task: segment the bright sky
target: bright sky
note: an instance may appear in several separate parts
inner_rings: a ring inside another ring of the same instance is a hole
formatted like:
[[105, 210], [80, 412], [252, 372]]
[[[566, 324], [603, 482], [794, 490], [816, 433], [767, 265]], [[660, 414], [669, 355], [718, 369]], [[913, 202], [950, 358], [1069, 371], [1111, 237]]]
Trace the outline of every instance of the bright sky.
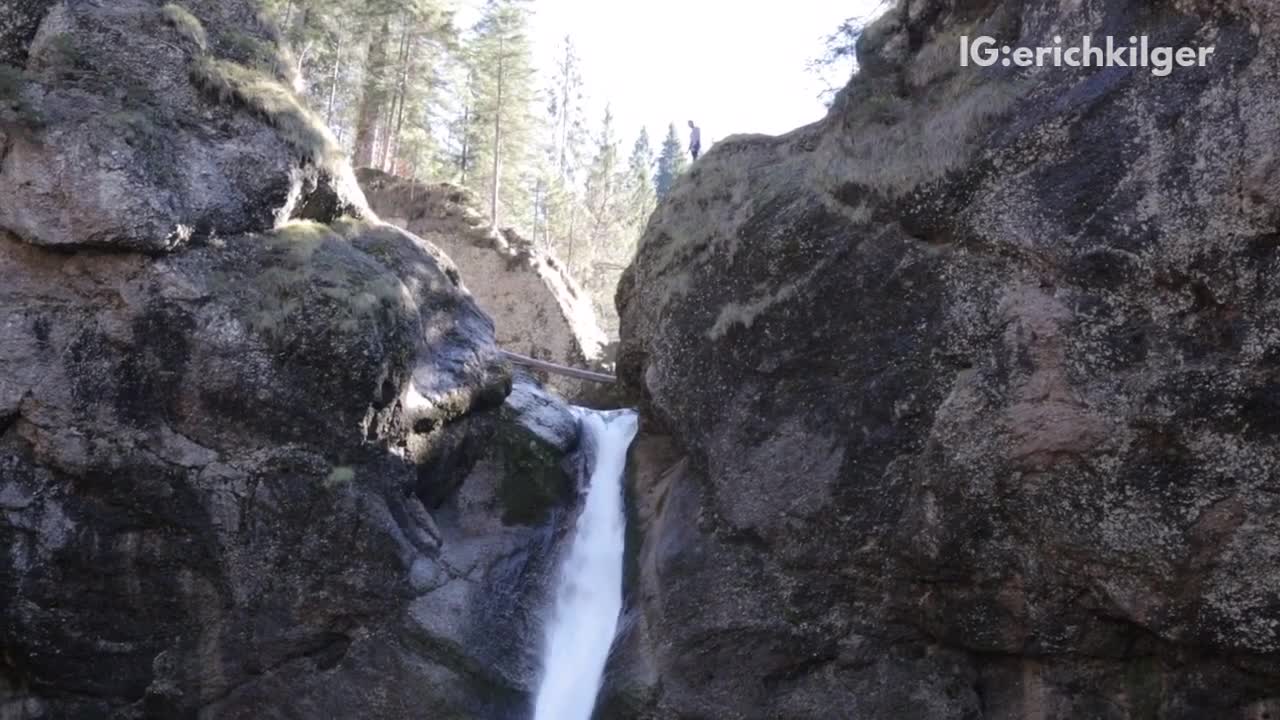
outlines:
[[534, 0], [532, 20], [536, 59], [544, 77], [550, 77], [556, 51], [565, 34], [570, 35], [580, 55], [593, 125], [599, 121], [605, 102], [611, 103], [624, 149], [633, 141], [641, 125], [647, 125], [656, 151], [669, 122], [675, 122], [683, 142], [687, 142], [687, 120], [692, 119], [702, 127], [703, 145], [736, 133], [752, 132], [778, 134], [820, 119], [826, 111], [818, 96], [825, 86], [805, 65], [822, 52], [822, 41], [846, 18], [867, 13], [880, 3], [875, 0]]
[[648, 127], [656, 149], [669, 122], [674, 122], [687, 143], [687, 120], [692, 119], [702, 127], [703, 144], [740, 132], [779, 134], [820, 119], [826, 111], [819, 97], [823, 83], [805, 65], [821, 53], [823, 38], [835, 30], [845, 18], [869, 12], [879, 0], [559, 0], [535, 0], [533, 24], [536, 51], [540, 67], [549, 68], [561, 38], [570, 34], [583, 61], [583, 72], [592, 110], [600, 113], [606, 101], [611, 103], [625, 147], [632, 141], [642, 124]]

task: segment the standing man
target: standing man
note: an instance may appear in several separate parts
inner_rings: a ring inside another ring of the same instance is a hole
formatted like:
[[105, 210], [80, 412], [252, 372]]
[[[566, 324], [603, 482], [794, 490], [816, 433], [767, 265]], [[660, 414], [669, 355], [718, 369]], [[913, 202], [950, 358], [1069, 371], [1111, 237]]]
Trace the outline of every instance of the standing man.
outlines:
[[688, 125], [691, 130], [689, 146], [693, 160], [696, 161], [700, 153], [700, 129], [692, 120], [688, 120]]

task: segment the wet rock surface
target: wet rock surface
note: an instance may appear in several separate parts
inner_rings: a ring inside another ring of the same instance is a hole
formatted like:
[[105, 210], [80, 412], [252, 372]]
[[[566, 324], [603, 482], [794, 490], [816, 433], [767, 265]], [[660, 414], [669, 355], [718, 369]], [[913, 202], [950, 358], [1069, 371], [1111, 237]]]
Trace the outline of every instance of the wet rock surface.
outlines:
[[[613, 693], [621, 717], [1258, 718], [1280, 714], [1280, 546], [1277, 414], [1277, 234], [1280, 222], [1277, 8], [1261, 2], [1108, 3], [938, 1], [903, 2], [866, 32], [859, 47], [864, 71], [844, 90], [825, 121], [778, 138], [730, 137], [702, 158], [660, 206], [617, 295], [622, 319], [621, 376], [646, 404], [646, 432], [671, 438], [679, 452], [636, 462], [632, 492], [654, 509], [640, 521], [632, 599], [638, 615]], [[990, 35], [1012, 46], [1052, 45], [1053, 36], [1145, 35], [1164, 45], [1216, 45], [1212, 63], [1159, 78], [1146, 69], [960, 68], [959, 35]]]

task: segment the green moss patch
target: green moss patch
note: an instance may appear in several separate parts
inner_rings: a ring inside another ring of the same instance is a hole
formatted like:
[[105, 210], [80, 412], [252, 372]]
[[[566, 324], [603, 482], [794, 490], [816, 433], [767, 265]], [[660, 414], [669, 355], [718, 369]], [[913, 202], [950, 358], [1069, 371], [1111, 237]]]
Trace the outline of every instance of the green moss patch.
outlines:
[[561, 466], [559, 454], [554, 448], [539, 440], [513, 420], [504, 424], [493, 440], [493, 454], [501, 463], [502, 471], [498, 493], [504, 524], [538, 524], [545, 521], [555, 507], [567, 505], [572, 498], [573, 481]]
[[289, 89], [266, 73], [246, 67], [235, 62], [202, 56], [192, 60], [191, 77], [195, 85], [219, 104], [234, 104], [250, 110], [275, 128], [290, 147], [304, 159], [324, 167], [332, 167], [342, 162], [341, 149], [323, 122]]
[[193, 46], [201, 52], [207, 51], [208, 45], [208, 39], [205, 29], [199, 20], [183, 7], [175, 3], [168, 3], [161, 8], [161, 13], [166, 23], [175, 30], [182, 39]]
[[322, 314], [324, 324], [345, 334], [353, 334], [368, 324], [389, 325], [405, 310], [408, 301], [399, 279], [368, 257], [353, 249], [327, 226], [312, 222], [292, 222], [261, 238], [267, 252], [261, 267], [248, 277], [225, 277], [227, 284], [247, 281], [249, 293], [241, 308], [251, 329], [273, 343], [297, 332], [299, 323], [309, 314]]

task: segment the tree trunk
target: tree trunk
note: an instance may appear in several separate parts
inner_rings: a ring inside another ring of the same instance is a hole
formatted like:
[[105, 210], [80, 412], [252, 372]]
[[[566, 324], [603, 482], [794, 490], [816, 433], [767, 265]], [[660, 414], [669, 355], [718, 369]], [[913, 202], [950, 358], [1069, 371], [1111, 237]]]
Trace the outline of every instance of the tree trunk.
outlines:
[[[408, 89], [413, 79], [413, 73], [414, 65], [412, 53], [414, 39], [406, 34], [405, 46], [404, 50], [405, 56], [400, 86], [400, 96], [399, 105], [394, 117], [393, 145], [395, 154], [399, 153], [403, 127], [404, 113]], [[393, 154], [393, 163], [395, 158]]]
[[[286, 21], [285, 27], [289, 28], [287, 40], [289, 48], [295, 53], [292, 71], [295, 78], [303, 78], [303, 64], [307, 52], [306, 35], [306, 30], [310, 17], [310, 7], [302, 6], [298, 11], [295, 19]], [[279, 74], [282, 69], [277, 66], [273, 66], [273, 74]], [[289, 5], [289, 14], [293, 14], [293, 1]], [[279, 55], [272, 63], [279, 63]]]
[[391, 120], [395, 112], [397, 88], [393, 86], [387, 96], [387, 100], [381, 113], [377, 133], [378, 140], [375, 144], [376, 149], [374, 166], [381, 170], [386, 170], [390, 150]]
[[326, 124], [332, 128], [333, 122], [333, 115], [340, 75], [342, 60], [342, 36], [339, 34], [335, 53], [334, 68], [331, 87], [326, 112]]
[[577, 273], [574, 269], [574, 262], [576, 251], [576, 238], [577, 204], [571, 200], [569, 212], [568, 251], [568, 256], [566, 260], [566, 265], [571, 275], [577, 277]]
[[402, 31], [398, 39], [396, 56], [397, 80], [395, 87], [390, 97], [386, 115], [386, 121], [383, 125], [383, 141], [379, 153], [378, 167], [385, 171], [392, 171], [390, 165], [394, 162], [393, 143], [393, 128], [398, 106], [403, 104], [405, 91], [404, 76], [407, 71], [408, 57], [408, 40], [411, 28], [409, 17], [406, 12], [403, 16], [403, 24]]
[[501, 122], [503, 103], [503, 90], [505, 49], [503, 39], [499, 38], [499, 47], [497, 76], [497, 90], [494, 111], [493, 173], [491, 184], [491, 226], [496, 230], [499, 221], [498, 202], [500, 185], [501, 155]]
[[570, 107], [569, 102], [572, 67], [571, 62], [571, 52], [566, 40], [566, 46], [564, 63], [563, 81], [560, 108], [561, 112], [560, 125], [560, 139], [559, 168], [561, 180], [565, 181], [567, 177], [568, 164], [567, 153], [568, 128], [570, 120]]
[[463, 109], [463, 114], [461, 126], [462, 133], [459, 163], [460, 176], [459, 183], [465, 187], [467, 183], [467, 175], [470, 165], [470, 140], [471, 136], [470, 131], [472, 100], [470, 96], [470, 85], [469, 83], [467, 102]]
[[[281, 24], [282, 28], [286, 29], [286, 33], [292, 29], [292, 23], [291, 23], [294, 4], [293, 0], [289, 0], [287, 4], [283, 20]], [[293, 38], [287, 37], [288, 41], [292, 42]]]
[[373, 161], [378, 126], [385, 99], [385, 88], [383, 80], [387, 62], [386, 51], [386, 42], [390, 31], [388, 19], [383, 18], [380, 30], [371, 37], [367, 53], [366, 72], [357, 123], [353, 161], [355, 167], [371, 166]]
[[539, 225], [542, 196], [542, 187], [543, 189], [542, 179], [539, 177], [536, 182], [533, 206], [532, 229], [530, 236], [535, 244], [538, 242]]

